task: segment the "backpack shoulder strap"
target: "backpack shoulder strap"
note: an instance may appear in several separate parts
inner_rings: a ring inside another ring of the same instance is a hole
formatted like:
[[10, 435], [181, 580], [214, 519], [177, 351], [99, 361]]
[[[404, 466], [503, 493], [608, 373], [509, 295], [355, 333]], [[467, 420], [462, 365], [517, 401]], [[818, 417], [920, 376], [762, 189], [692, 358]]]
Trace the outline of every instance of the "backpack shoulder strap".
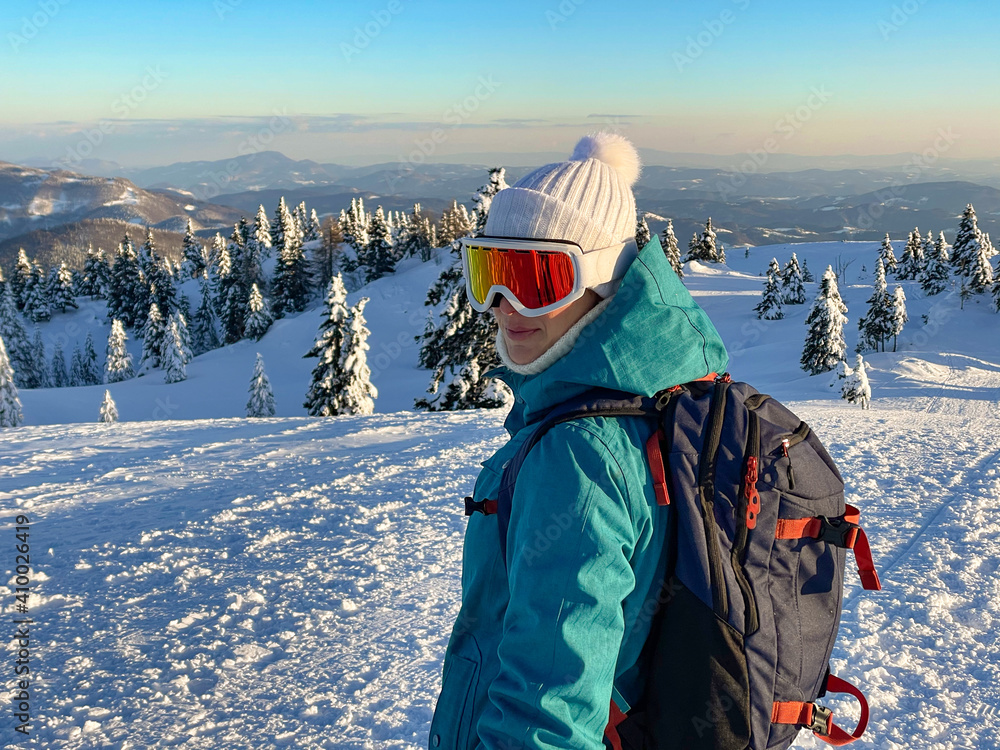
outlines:
[[593, 389], [558, 406], [546, 415], [524, 442], [511, 460], [504, 467], [499, 489], [496, 508], [501, 553], [505, 563], [507, 559], [507, 537], [513, 501], [514, 490], [520, 469], [529, 452], [541, 439], [548, 430], [560, 423], [586, 417], [642, 416], [656, 413], [657, 398], [644, 397], [607, 389]]

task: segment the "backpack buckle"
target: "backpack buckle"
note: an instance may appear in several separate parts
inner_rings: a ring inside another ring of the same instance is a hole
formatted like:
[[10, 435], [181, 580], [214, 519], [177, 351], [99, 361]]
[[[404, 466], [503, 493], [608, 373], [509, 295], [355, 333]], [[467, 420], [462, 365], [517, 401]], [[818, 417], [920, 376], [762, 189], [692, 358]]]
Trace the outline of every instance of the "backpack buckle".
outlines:
[[485, 515], [497, 514], [497, 501], [485, 499], [481, 501], [475, 501], [472, 497], [466, 496], [464, 500], [465, 511], [464, 512], [465, 516], [471, 516], [477, 512], [483, 513]]
[[856, 524], [850, 522], [843, 518], [830, 518], [821, 515], [816, 517], [820, 524], [820, 528], [815, 537], [818, 541], [826, 542], [842, 548], [853, 549], [857, 539], [860, 527]]
[[828, 736], [830, 733], [830, 728], [832, 721], [832, 710], [823, 706], [813, 704], [812, 720], [808, 728], [814, 733], [821, 736]]

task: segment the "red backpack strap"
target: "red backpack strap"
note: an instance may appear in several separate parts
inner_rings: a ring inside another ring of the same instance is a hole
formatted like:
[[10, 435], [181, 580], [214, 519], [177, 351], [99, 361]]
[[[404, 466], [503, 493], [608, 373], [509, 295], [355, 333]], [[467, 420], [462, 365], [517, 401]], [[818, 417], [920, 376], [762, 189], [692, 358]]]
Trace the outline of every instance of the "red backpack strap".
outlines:
[[605, 730], [605, 737], [610, 743], [612, 750], [622, 750], [622, 744], [616, 727], [625, 720], [626, 714], [621, 711], [613, 699], [610, 701], [609, 721]]
[[854, 551], [863, 588], [867, 590], [881, 590], [881, 585], [874, 563], [868, 538], [863, 528], [859, 524], [861, 511], [848, 504], [843, 516], [831, 519], [824, 516], [794, 519], [778, 519], [776, 533], [776, 539], [797, 539], [810, 538], [834, 544]]
[[826, 692], [849, 694], [855, 697], [861, 705], [861, 715], [858, 725], [852, 734], [833, 724], [833, 715], [831, 710], [812, 702], [774, 702], [772, 712], [772, 723], [798, 725], [808, 728], [820, 739], [833, 746], [844, 746], [860, 738], [865, 732], [869, 719], [869, 706], [863, 694], [855, 686], [833, 675], [828, 675], [824, 688]]

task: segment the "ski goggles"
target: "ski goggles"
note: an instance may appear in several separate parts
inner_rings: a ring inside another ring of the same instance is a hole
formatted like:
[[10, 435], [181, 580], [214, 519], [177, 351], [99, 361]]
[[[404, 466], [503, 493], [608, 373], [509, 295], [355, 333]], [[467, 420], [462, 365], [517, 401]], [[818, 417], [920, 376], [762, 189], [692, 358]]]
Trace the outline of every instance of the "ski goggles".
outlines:
[[485, 312], [500, 302], [495, 295], [502, 294], [520, 314], [529, 317], [540, 316], [561, 308], [582, 297], [586, 290], [613, 279], [627, 242], [585, 252], [575, 243], [560, 240], [512, 239], [493, 237], [467, 237], [460, 240], [467, 294], [472, 307], [479, 312]]

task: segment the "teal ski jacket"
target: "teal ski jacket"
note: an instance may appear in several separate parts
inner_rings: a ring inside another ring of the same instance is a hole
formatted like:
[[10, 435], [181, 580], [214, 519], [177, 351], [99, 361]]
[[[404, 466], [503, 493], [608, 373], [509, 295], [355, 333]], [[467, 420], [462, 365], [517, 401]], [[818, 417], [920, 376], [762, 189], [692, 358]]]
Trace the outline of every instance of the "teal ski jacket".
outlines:
[[[477, 513], [470, 517], [464, 544], [461, 608], [446, 651], [442, 687], [429, 734], [430, 750], [512, 750], [516, 748], [601, 749], [612, 697], [622, 711], [637, 699], [644, 677], [638, 657], [649, 631], [665, 569], [666, 509], [657, 505], [644, 445], [653, 428], [644, 418], [583, 418], [553, 427], [528, 454], [517, 480], [507, 540], [507, 560], [501, 559], [496, 516]], [[581, 392], [600, 386], [650, 396], [664, 388], [725, 371], [729, 359], [716, 329], [673, 272], [655, 235], [633, 262], [608, 306], [584, 328], [570, 352], [536, 375], [522, 376], [500, 367], [499, 374], [516, 395], [505, 425], [511, 439], [484, 464], [474, 489], [474, 500], [496, 499], [503, 467], [549, 410]]]

